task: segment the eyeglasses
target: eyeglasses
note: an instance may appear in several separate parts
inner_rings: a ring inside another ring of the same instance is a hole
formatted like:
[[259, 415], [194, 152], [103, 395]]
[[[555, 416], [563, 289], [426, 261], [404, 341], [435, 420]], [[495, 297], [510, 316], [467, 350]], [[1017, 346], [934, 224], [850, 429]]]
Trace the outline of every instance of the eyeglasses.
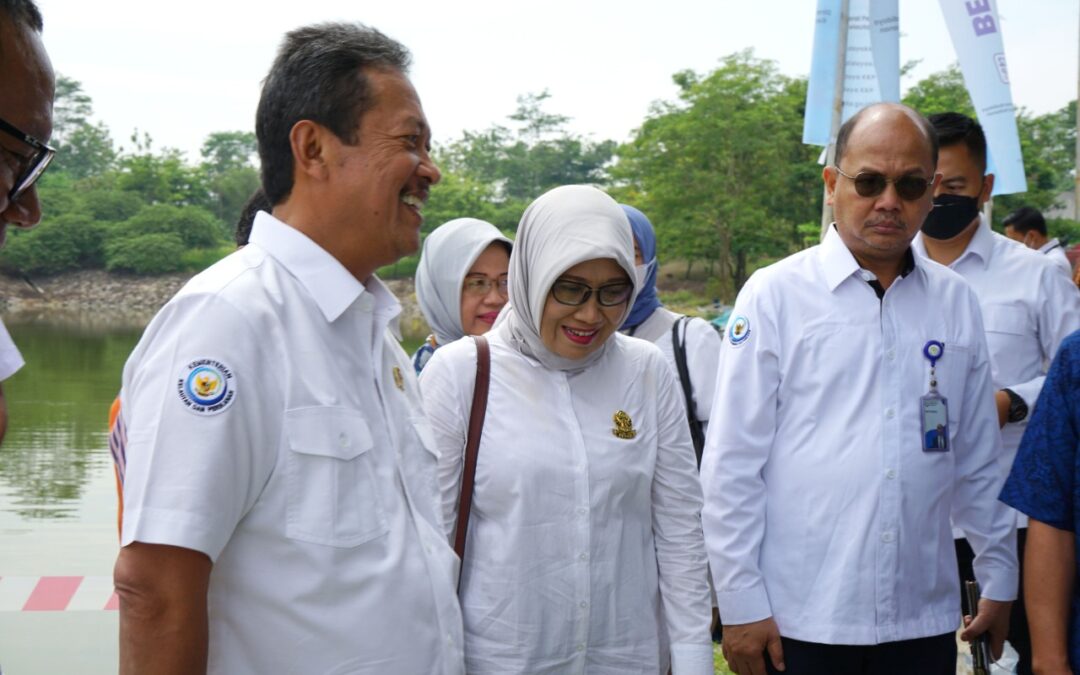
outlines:
[[463, 291], [466, 294], [476, 296], [485, 296], [489, 294], [493, 288], [505, 299], [508, 295], [508, 279], [504, 277], [494, 280], [487, 277], [475, 276], [477, 277], [467, 277], [464, 282]]
[[604, 285], [597, 288], [593, 288], [585, 284], [568, 280], [559, 279], [552, 285], [551, 292], [556, 301], [564, 305], [575, 306], [583, 305], [595, 293], [599, 305], [606, 307], [616, 306], [627, 302], [633, 291], [633, 285], [628, 282], [618, 282]]
[[859, 196], [867, 198], [875, 197], [883, 193], [889, 183], [893, 184], [899, 197], [906, 201], [913, 201], [922, 197], [933, 182], [933, 178], [927, 179], [919, 176], [908, 174], [895, 179], [891, 179], [880, 173], [872, 172], [861, 172], [854, 176], [844, 173], [839, 167], [835, 167], [839, 174], [853, 181], [856, 192]]
[[34, 152], [29, 156], [23, 155], [6, 148], [0, 147], [10, 154], [18, 159], [18, 169], [16, 179], [7, 199], [12, 202], [17, 200], [34, 185], [49, 165], [55, 155], [56, 149], [23, 132], [13, 125], [0, 118], [0, 131], [33, 148]]

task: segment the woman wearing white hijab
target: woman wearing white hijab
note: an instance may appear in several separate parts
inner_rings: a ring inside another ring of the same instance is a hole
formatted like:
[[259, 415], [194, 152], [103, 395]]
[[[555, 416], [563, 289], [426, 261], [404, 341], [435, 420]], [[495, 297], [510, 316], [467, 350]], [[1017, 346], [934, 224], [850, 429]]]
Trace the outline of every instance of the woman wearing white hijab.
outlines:
[[509, 256], [512, 244], [494, 225], [482, 220], [471, 218], [458, 218], [434, 229], [425, 240], [415, 276], [416, 294], [421, 311], [433, 332], [412, 358], [418, 375], [437, 348], [467, 335], [479, 335], [488, 332], [507, 299], [507, 275]]
[[[489, 336], [491, 357], [488, 405], [479, 451], [460, 591], [466, 638], [466, 667], [471, 675], [520, 673], [613, 675], [666, 673], [669, 654], [662, 646], [669, 640], [674, 675], [713, 673], [709, 594], [700, 516], [702, 500], [679, 384], [655, 345], [616, 333], [633, 303], [634, 255], [630, 225], [617, 203], [598, 189], [570, 185], [546, 193], [525, 210], [510, 261], [510, 304]], [[476, 348], [471, 340], [461, 340], [438, 351], [421, 376], [421, 387], [440, 453], [439, 478], [447, 536], [453, 531], [476, 365]]]

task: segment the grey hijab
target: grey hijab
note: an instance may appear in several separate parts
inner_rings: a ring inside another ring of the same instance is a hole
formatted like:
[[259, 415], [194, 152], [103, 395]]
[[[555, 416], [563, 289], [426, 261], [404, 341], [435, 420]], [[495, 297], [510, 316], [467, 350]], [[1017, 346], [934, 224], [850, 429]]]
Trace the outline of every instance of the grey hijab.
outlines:
[[438, 345], [445, 345], [464, 336], [461, 314], [461, 300], [464, 280], [470, 269], [482, 252], [494, 242], [504, 242], [509, 246], [512, 242], [493, 225], [483, 220], [471, 218], [459, 218], [448, 222], [436, 228], [425, 239], [419, 263], [415, 275], [415, 284], [417, 299], [422, 313], [432, 329]]
[[[527, 208], [519, 224], [509, 270], [509, 302], [500, 316], [498, 328], [514, 348], [552, 370], [581, 371], [599, 359], [607, 348], [607, 343], [582, 359], [569, 359], [553, 353], [544, 344], [540, 335], [540, 324], [547, 298], [554, 281], [568, 269], [587, 260], [607, 258], [615, 260], [626, 272], [631, 284], [635, 281], [634, 251], [631, 227], [624, 212], [612, 198], [598, 189], [589, 186], [573, 185], [556, 188], [542, 195]], [[616, 325], [621, 325], [633, 304], [638, 290], [636, 287]]]

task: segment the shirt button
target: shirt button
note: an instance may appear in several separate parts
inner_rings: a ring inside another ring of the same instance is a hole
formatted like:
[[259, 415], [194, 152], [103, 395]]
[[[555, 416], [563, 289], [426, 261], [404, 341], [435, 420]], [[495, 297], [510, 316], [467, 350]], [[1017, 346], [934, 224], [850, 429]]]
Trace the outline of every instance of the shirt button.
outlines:
[[886, 409], [885, 413], [887, 419], [891, 419], [895, 417], [895, 412], [894, 408], [891, 407]]
[[890, 348], [886, 353], [887, 358], [890, 362], [891, 361], [895, 360], [896, 353], [896, 349]]
[[453, 646], [454, 642], [452, 634], [448, 634], [447, 637], [447, 641], [448, 645]]
[[341, 447], [348, 447], [349, 443], [348, 437], [343, 431], [339, 436], [339, 443]]
[[583, 516], [587, 514], [587, 509], [585, 508], [579, 508], [577, 511], [578, 514]]
[[587, 601], [581, 601], [580, 603], [580, 607], [583, 609], [587, 608], [588, 604]]
[[359, 302], [359, 307], [365, 311], [369, 311], [373, 309], [374, 305], [374, 300], [370, 294], [365, 293], [360, 296]]
[[584, 651], [585, 645], [581, 643], [579, 643], [576, 647], [577, 651], [580, 652]]
[[891, 480], [896, 478], [896, 471], [893, 469], [889, 469], [886, 473], [886, 478]]
[[892, 543], [894, 536], [891, 531], [887, 531], [881, 534], [881, 540], [886, 543]]
[[588, 557], [589, 556], [585, 553], [581, 553], [579, 556], [579, 560], [584, 561], [586, 561]]

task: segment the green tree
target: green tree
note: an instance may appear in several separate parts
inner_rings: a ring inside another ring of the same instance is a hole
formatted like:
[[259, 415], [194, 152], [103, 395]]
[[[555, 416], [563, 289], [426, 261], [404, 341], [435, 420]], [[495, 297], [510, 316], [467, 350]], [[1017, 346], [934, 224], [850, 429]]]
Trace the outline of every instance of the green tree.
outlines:
[[183, 267], [182, 256], [185, 246], [180, 237], [171, 233], [151, 233], [110, 241], [106, 246], [106, 265], [108, 270], [145, 275], [154, 275], [178, 271]]
[[713, 72], [702, 75], [687, 70], [674, 75], [679, 101], [656, 103], [633, 140], [618, 149], [619, 160], [612, 172], [617, 182], [616, 196], [641, 208], [656, 226], [662, 256], [718, 263], [723, 293], [733, 296], [749, 274], [751, 263], [787, 254], [803, 245], [797, 224], [812, 220], [820, 203], [820, 169], [811, 161], [816, 151], [801, 145], [802, 104], [806, 86], [780, 74], [775, 64], [745, 51], [725, 57]]
[[229, 225], [235, 222], [248, 198], [260, 185], [259, 174], [253, 162], [257, 152], [257, 142], [254, 132], [227, 131], [211, 133], [204, 142], [201, 151], [203, 160], [201, 167], [206, 175], [206, 183], [209, 193], [208, 209], [223, 223]]
[[168, 234], [175, 235], [186, 249], [215, 248], [226, 242], [217, 220], [207, 210], [193, 206], [178, 206], [170, 204], [152, 204], [144, 207], [132, 217], [115, 226], [109, 238], [110, 242], [123, 239], [138, 237], [147, 234]]

